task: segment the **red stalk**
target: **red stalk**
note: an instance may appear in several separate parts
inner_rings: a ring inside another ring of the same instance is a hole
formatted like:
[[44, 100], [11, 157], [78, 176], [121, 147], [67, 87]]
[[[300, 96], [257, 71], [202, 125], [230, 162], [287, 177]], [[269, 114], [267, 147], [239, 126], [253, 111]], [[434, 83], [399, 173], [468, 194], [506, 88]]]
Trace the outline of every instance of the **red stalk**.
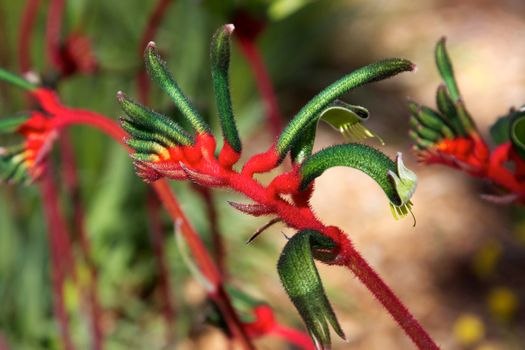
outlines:
[[9, 350], [9, 346], [7, 341], [1, 331], [0, 333], [0, 350]]
[[63, 15], [65, 4], [65, 0], [50, 0], [46, 28], [45, 42], [46, 52], [48, 60], [58, 71], [62, 72], [65, 68], [60, 54], [61, 40], [61, 32]]
[[27, 0], [26, 5], [24, 9], [19, 31], [20, 31], [18, 52], [19, 64], [21, 72], [25, 73], [31, 70], [32, 65], [31, 61], [30, 52], [31, 40], [39, 5], [41, 0]]
[[102, 349], [103, 332], [101, 322], [101, 310], [97, 295], [97, 272], [91, 257], [91, 249], [88, 237], [86, 231], [84, 209], [81, 202], [80, 193], [76, 171], [76, 164], [69, 135], [66, 133], [62, 133], [59, 138], [61, 156], [63, 160], [62, 165], [64, 181], [71, 199], [73, 206], [73, 226], [77, 231], [81, 249], [88, 266], [90, 277], [88, 292], [88, 300], [91, 317], [91, 329], [92, 333], [93, 349], [97, 350]]
[[276, 95], [270, 78], [263, 60], [253, 40], [243, 36], [239, 36], [238, 41], [240, 45], [241, 51], [247, 60], [254, 75], [257, 86], [264, 103], [264, 107], [266, 111], [267, 119], [268, 124], [274, 138], [278, 138], [283, 128], [282, 117], [280, 112]]
[[[139, 58], [142, 59], [144, 49], [147, 45], [149, 41], [153, 40], [156, 32], [162, 21], [164, 15], [172, 1], [173, 0], [159, 0], [152, 12], [149, 18], [144, 32], [141, 39], [138, 52]], [[150, 80], [144, 68], [141, 69], [137, 76], [137, 87], [139, 95], [139, 101], [145, 105], [147, 105], [150, 88]]]
[[359, 252], [356, 251], [349, 239], [342, 240], [342, 264], [353, 272], [360, 280], [373, 294], [387, 310], [398, 324], [405, 332], [419, 349], [439, 349], [438, 345], [432, 340], [428, 334], [411, 314], [394, 293], [364, 259]]
[[[231, 300], [224, 290], [220, 273], [207, 251], [201, 239], [189, 222], [172, 192], [166, 180], [161, 179], [151, 185], [166, 209], [175, 222], [180, 222], [181, 231], [202, 273], [216, 289], [209, 293], [209, 297], [216, 302], [235, 340], [239, 342], [244, 349], [254, 349], [236, 313], [231, 304]], [[38, 89], [31, 93], [38, 99], [43, 109], [54, 116], [53, 121], [55, 127], [60, 128], [81, 124], [97, 128], [112, 137], [129, 151], [129, 147], [125, 144], [124, 139], [127, 135], [116, 122], [94, 112], [78, 109], [68, 108], [61, 105], [52, 90]]]
[[209, 292], [209, 296], [217, 305], [234, 338], [246, 349], [254, 349], [232, 305], [229, 297], [225, 291], [220, 273], [207, 251], [202, 241], [190, 223], [185, 216], [180, 206], [173, 195], [167, 182], [162, 179], [151, 184], [168, 212], [176, 222], [180, 222], [180, 229], [202, 273], [215, 289]]
[[200, 186], [198, 185], [194, 185], [195, 191], [199, 193], [203, 199], [205, 203], [207, 215], [209, 221], [211, 234], [215, 260], [221, 275], [225, 276], [227, 270], [225, 265], [226, 263], [225, 261], [226, 253], [222, 236], [219, 230], [219, 226], [216, 209], [215, 205], [213, 201], [212, 191], [207, 187]]
[[163, 230], [160, 218], [160, 204], [158, 198], [148, 191], [147, 207], [152, 244], [155, 255], [157, 267], [159, 275], [159, 284], [163, 306], [163, 311], [167, 327], [167, 338], [171, 339], [171, 326], [173, 325], [175, 313], [173, 305], [171, 301], [171, 291], [168, 271], [164, 247], [165, 241]]
[[58, 205], [58, 197], [55, 185], [48, 168], [43, 175], [39, 183], [47, 221], [49, 238], [49, 249], [51, 257], [51, 272], [52, 276], [54, 313], [59, 323], [63, 345], [66, 350], [73, 350], [74, 348], [69, 331], [69, 322], [67, 312], [65, 308], [63, 291], [65, 278], [68, 273], [71, 273], [72, 266], [70, 244], [66, 226]]

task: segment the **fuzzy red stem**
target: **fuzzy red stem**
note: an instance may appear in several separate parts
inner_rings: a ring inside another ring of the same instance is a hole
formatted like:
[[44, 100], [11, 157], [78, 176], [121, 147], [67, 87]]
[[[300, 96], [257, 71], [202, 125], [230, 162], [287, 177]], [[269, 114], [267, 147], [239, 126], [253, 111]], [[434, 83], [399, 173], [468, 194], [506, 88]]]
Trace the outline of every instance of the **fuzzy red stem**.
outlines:
[[[159, 0], [157, 3], [150, 16], [140, 42], [138, 53], [140, 59], [142, 59], [143, 53], [144, 50], [149, 41], [153, 40], [158, 29], [162, 21], [163, 17], [172, 1], [173, 0]], [[137, 87], [139, 95], [139, 101], [147, 106], [150, 88], [150, 80], [144, 68], [141, 69], [137, 76]]]
[[200, 238], [186, 217], [172, 193], [167, 181], [159, 180], [152, 184], [155, 191], [164, 205], [165, 209], [169, 212], [173, 219], [180, 222], [180, 229], [202, 273], [216, 290], [209, 292], [209, 296], [218, 306], [234, 338], [238, 340], [244, 349], [254, 349], [232, 305], [229, 297], [224, 290], [220, 273], [216, 266], [213, 262]]
[[268, 125], [273, 137], [277, 140], [283, 128], [283, 123], [274, 88], [263, 60], [255, 44], [251, 39], [240, 36], [238, 40], [241, 50], [247, 61], [254, 75], [258, 89], [264, 102], [264, 106], [266, 111]]
[[70, 350], [74, 349], [69, 330], [69, 322], [64, 302], [63, 289], [67, 266], [71, 267], [70, 262], [63, 260], [70, 260], [63, 256], [65, 247], [69, 245], [69, 240], [67, 236], [65, 223], [61, 215], [58, 203], [58, 197], [54, 182], [47, 168], [39, 183], [46, 217], [48, 226], [49, 242], [49, 249], [51, 257], [51, 268], [54, 303], [54, 312], [60, 326], [60, 331], [62, 338], [63, 345], [66, 350]]
[[101, 310], [97, 294], [97, 272], [91, 257], [91, 249], [89, 240], [87, 236], [85, 221], [85, 212], [81, 201], [77, 175], [76, 170], [76, 163], [72, 147], [71, 141], [67, 133], [62, 133], [59, 139], [61, 156], [63, 161], [62, 166], [65, 185], [67, 187], [73, 206], [73, 226], [77, 231], [77, 235], [80, 242], [80, 246], [89, 270], [90, 278], [88, 293], [88, 299], [91, 316], [91, 326], [93, 349], [98, 350], [102, 349], [103, 332], [101, 322]]
[[21, 72], [24, 73], [28, 72], [32, 68], [30, 49], [33, 30], [35, 23], [36, 16], [38, 13], [38, 8], [41, 0], [27, 0], [26, 5], [24, 9], [19, 31], [20, 33], [19, 39], [18, 54], [19, 64]]
[[427, 333], [394, 293], [364, 259], [361, 255], [353, 246], [349, 239], [344, 239], [341, 243], [342, 264], [352, 271], [360, 280], [374, 295], [388, 311], [399, 325], [416, 345], [419, 349], [430, 350], [435, 350], [439, 349], [438, 345], [433, 341]]
[[216, 209], [213, 200], [211, 189], [210, 188], [197, 185], [194, 185], [195, 190], [201, 195], [205, 203], [207, 215], [209, 221], [212, 240], [214, 254], [216, 263], [220, 273], [224, 278], [227, 270], [225, 266], [226, 254], [224, 243], [220, 232]]
[[46, 54], [49, 61], [54, 67], [56, 69], [62, 72], [64, 68], [60, 53], [61, 39], [61, 33], [63, 16], [65, 4], [65, 0], [51, 0], [48, 11], [45, 40]]
[[167, 327], [167, 338], [171, 339], [172, 334], [171, 330], [175, 317], [175, 313], [171, 298], [171, 292], [169, 275], [166, 261], [166, 257], [164, 247], [165, 241], [163, 233], [163, 229], [160, 216], [160, 203], [156, 196], [149, 192], [148, 191], [147, 207], [152, 244], [155, 255], [159, 277], [159, 284], [161, 296], [164, 304], [163, 311]]
[[[222, 283], [222, 278], [217, 268], [212, 260], [199, 236], [189, 222], [172, 192], [166, 180], [162, 179], [151, 184], [164, 206], [175, 222], [180, 222], [181, 226], [181, 231], [198, 265], [200, 270], [210, 283], [216, 288], [214, 292], [209, 294], [209, 297], [215, 301], [219, 307], [234, 337], [241, 345], [245, 349], [254, 349], [254, 348], [231, 304], [231, 300], [224, 291]], [[123, 145], [129, 152], [129, 147], [125, 144], [124, 139], [127, 135], [118, 125], [117, 123], [101, 115], [94, 112], [77, 109], [67, 108], [59, 105], [57, 100], [40, 96], [40, 101], [44, 108], [53, 114], [58, 114], [54, 120], [55, 124], [59, 128], [77, 124], [82, 124], [91, 126], [97, 128], [110, 136]]]
[[0, 350], [9, 350], [9, 346], [7, 341], [1, 331], [0, 333]]

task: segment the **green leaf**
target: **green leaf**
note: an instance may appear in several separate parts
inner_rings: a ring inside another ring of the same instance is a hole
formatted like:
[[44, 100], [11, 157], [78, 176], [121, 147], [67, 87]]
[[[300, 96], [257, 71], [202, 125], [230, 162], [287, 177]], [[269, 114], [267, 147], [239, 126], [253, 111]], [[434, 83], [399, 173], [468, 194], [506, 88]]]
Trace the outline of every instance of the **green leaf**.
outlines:
[[377, 62], [358, 69], [350, 73], [329, 86], [322, 91], [306, 104], [291, 121], [279, 137], [276, 147], [278, 152], [282, 160], [294, 143], [299, 139], [301, 134], [312, 124], [323, 110], [342, 95], [352, 89], [368, 83], [385, 79], [405, 71], [410, 71], [414, 69], [414, 66], [409, 60], [397, 59], [389, 59]]
[[504, 143], [509, 141], [510, 137], [510, 115], [505, 116], [501, 117], [490, 127], [490, 133], [493, 140], [496, 145], [500, 145]]
[[228, 73], [230, 60], [230, 37], [234, 29], [233, 24], [227, 24], [220, 28], [213, 37], [210, 51], [213, 83], [218, 111], [222, 130], [226, 141], [236, 152], [240, 153], [242, 148], [232, 108], [229, 85], [229, 77]]
[[165, 63], [160, 56], [154, 42], [150, 42], [147, 46], [144, 55], [146, 67], [149, 75], [171, 98], [184, 117], [188, 120], [194, 129], [199, 133], [210, 133], [210, 127], [205, 122], [192, 105], [187, 97], [183, 93], [169, 71]]
[[322, 256], [336, 248], [336, 244], [329, 238], [314, 230], [302, 230], [289, 239], [280, 256], [277, 267], [282, 284], [306, 325], [309, 333], [316, 344], [317, 349], [331, 348], [331, 341], [328, 323], [341, 338], [345, 339], [345, 335], [339, 324], [335, 314], [327, 297], [314, 261], [318, 254]]
[[454, 76], [453, 67], [446, 49], [446, 38], [442, 37], [438, 42], [436, 46], [435, 53], [435, 58], [438, 69], [440, 74], [443, 79], [453, 101], [455, 102], [460, 99], [460, 95], [458, 87]]

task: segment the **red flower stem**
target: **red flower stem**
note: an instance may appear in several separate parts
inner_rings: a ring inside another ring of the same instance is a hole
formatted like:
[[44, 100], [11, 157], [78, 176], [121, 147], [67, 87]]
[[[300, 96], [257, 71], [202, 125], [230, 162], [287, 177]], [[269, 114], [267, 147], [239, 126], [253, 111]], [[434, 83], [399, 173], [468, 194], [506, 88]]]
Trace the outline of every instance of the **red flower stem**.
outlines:
[[279, 108], [276, 95], [270, 78], [263, 60], [254, 42], [248, 38], [238, 37], [238, 40], [242, 53], [245, 57], [254, 75], [257, 86], [263, 100], [266, 112], [268, 125], [273, 137], [277, 140], [283, 128], [282, 117]]
[[58, 71], [62, 72], [64, 68], [60, 53], [61, 39], [61, 33], [63, 16], [65, 4], [65, 0], [50, 0], [47, 19], [46, 28], [45, 40], [46, 54], [49, 61]]
[[21, 21], [19, 32], [20, 33], [19, 37], [18, 54], [19, 64], [21, 72], [25, 73], [31, 70], [32, 65], [31, 60], [31, 49], [30, 51], [31, 44], [31, 40], [36, 18], [38, 11], [40, 0], [27, 0], [26, 3]]
[[215, 205], [213, 201], [212, 191], [210, 188], [197, 185], [193, 185], [195, 191], [199, 193], [203, 199], [206, 207], [207, 216], [209, 221], [213, 248], [215, 260], [220, 273], [225, 278], [227, 270], [226, 267], [226, 254], [225, 247], [222, 236], [220, 232], [216, 209]]
[[161, 179], [152, 184], [153, 187], [164, 205], [165, 209], [169, 212], [173, 219], [180, 222], [180, 229], [197, 263], [201, 272], [215, 289], [209, 292], [209, 296], [218, 306], [234, 338], [242, 345], [244, 349], [254, 349], [235, 311], [232, 306], [231, 301], [224, 289], [220, 273], [207, 251], [202, 241], [186, 217], [172, 193], [170, 188], [167, 182]]
[[[224, 290], [220, 273], [207, 251], [205, 246], [199, 236], [189, 222], [172, 192], [166, 180], [161, 179], [151, 185], [157, 194], [164, 206], [175, 222], [180, 222], [181, 231], [192, 253], [201, 272], [216, 290], [209, 292], [209, 297], [216, 302], [235, 340], [239, 342], [243, 349], [255, 349], [246, 333], [236, 313], [231, 304], [231, 300]], [[55, 101], [42, 101], [44, 109], [61, 116], [54, 119], [57, 127], [64, 127], [78, 124], [82, 124], [94, 127], [104, 132], [129, 149], [123, 140], [127, 135], [118, 125], [117, 123], [101, 115], [94, 112], [77, 109], [73, 109], [67, 108], [57, 105]]]
[[7, 341], [1, 331], [0, 333], [0, 350], [9, 350], [9, 346]]
[[[149, 41], [153, 40], [158, 29], [162, 21], [163, 17], [172, 1], [173, 0], [159, 0], [157, 3], [150, 16], [140, 42], [138, 53], [139, 58], [142, 60], [143, 52]], [[143, 66], [142, 67], [137, 75], [137, 88], [139, 96], [139, 101], [146, 106], [148, 104], [148, 100], [150, 88], [150, 80]]]
[[153, 249], [154, 251], [159, 277], [159, 284], [161, 296], [163, 303], [163, 312], [167, 327], [167, 339], [171, 339], [172, 327], [175, 317], [175, 313], [171, 298], [172, 293], [171, 292], [169, 276], [166, 260], [166, 256], [164, 248], [165, 240], [163, 233], [163, 229], [160, 216], [160, 203], [156, 196], [152, 193], [148, 191], [147, 206], [148, 216]]
[[73, 206], [73, 226], [77, 231], [81, 249], [87, 264], [90, 276], [89, 287], [87, 292], [88, 296], [89, 309], [91, 316], [91, 328], [93, 349], [98, 350], [102, 349], [103, 332], [101, 322], [101, 310], [97, 294], [97, 273], [94, 263], [91, 258], [91, 249], [89, 240], [86, 233], [85, 216], [85, 212], [81, 201], [77, 175], [76, 170], [76, 163], [72, 147], [71, 141], [67, 133], [62, 133], [59, 138], [62, 163], [63, 176], [67, 192], [71, 198]]
[[47, 168], [39, 182], [47, 222], [49, 238], [49, 249], [51, 257], [51, 270], [53, 290], [53, 308], [60, 327], [60, 332], [63, 344], [66, 350], [73, 350], [74, 348], [69, 331], [69, 322], [67, 313], [64, 302], [64, 297], [63, 293], [65, 276], [67, 267], [72, 268], [68, 258], [65, 258], [65, 247], [69, 246], [70, 242], [67, 236], [65, 223], [61, 215], [58, 203], [58, 196], [54, 182]]
[[364, 259], [359, 252], [358, 253], [348, 239], [344, 241], [342, 249], [345, 253], [343, 258], [344, 266], [351, 270], [382, 304], [392, 316], [399, 325], [416, 345], [420, 349], [431, 350], [439, 349], [438, 345], [436, 344], [389, 287], [385, 283], [380, 277]]

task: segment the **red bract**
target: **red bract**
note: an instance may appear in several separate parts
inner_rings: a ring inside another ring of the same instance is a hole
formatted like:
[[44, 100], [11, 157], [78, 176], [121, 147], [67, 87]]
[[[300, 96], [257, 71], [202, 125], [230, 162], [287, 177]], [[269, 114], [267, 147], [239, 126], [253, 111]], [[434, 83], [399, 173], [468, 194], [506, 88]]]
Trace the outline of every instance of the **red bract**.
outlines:
[[47, 155], [57, 137], [57, 132], [53, 127], [50, 118], [39, 112], [32, 112], [30, 118], [17, 129], [17, 132], [25, 137], [25, 153], [28, 170], [32, 178], [35, 179], [41, 175], [43, 168], [42, 161]]
[[433, 146], [421, 151], [416, 150], [419, 161], [426, 164], [442, 164], [457, 168], [467, 172], [472, 175], [477, 176], [485, 176], [487, 169], [489, 156], [487, 147], [481, 139], [463, 138], [456, 138], [454, 139], [445, 139], [441, 140]]

